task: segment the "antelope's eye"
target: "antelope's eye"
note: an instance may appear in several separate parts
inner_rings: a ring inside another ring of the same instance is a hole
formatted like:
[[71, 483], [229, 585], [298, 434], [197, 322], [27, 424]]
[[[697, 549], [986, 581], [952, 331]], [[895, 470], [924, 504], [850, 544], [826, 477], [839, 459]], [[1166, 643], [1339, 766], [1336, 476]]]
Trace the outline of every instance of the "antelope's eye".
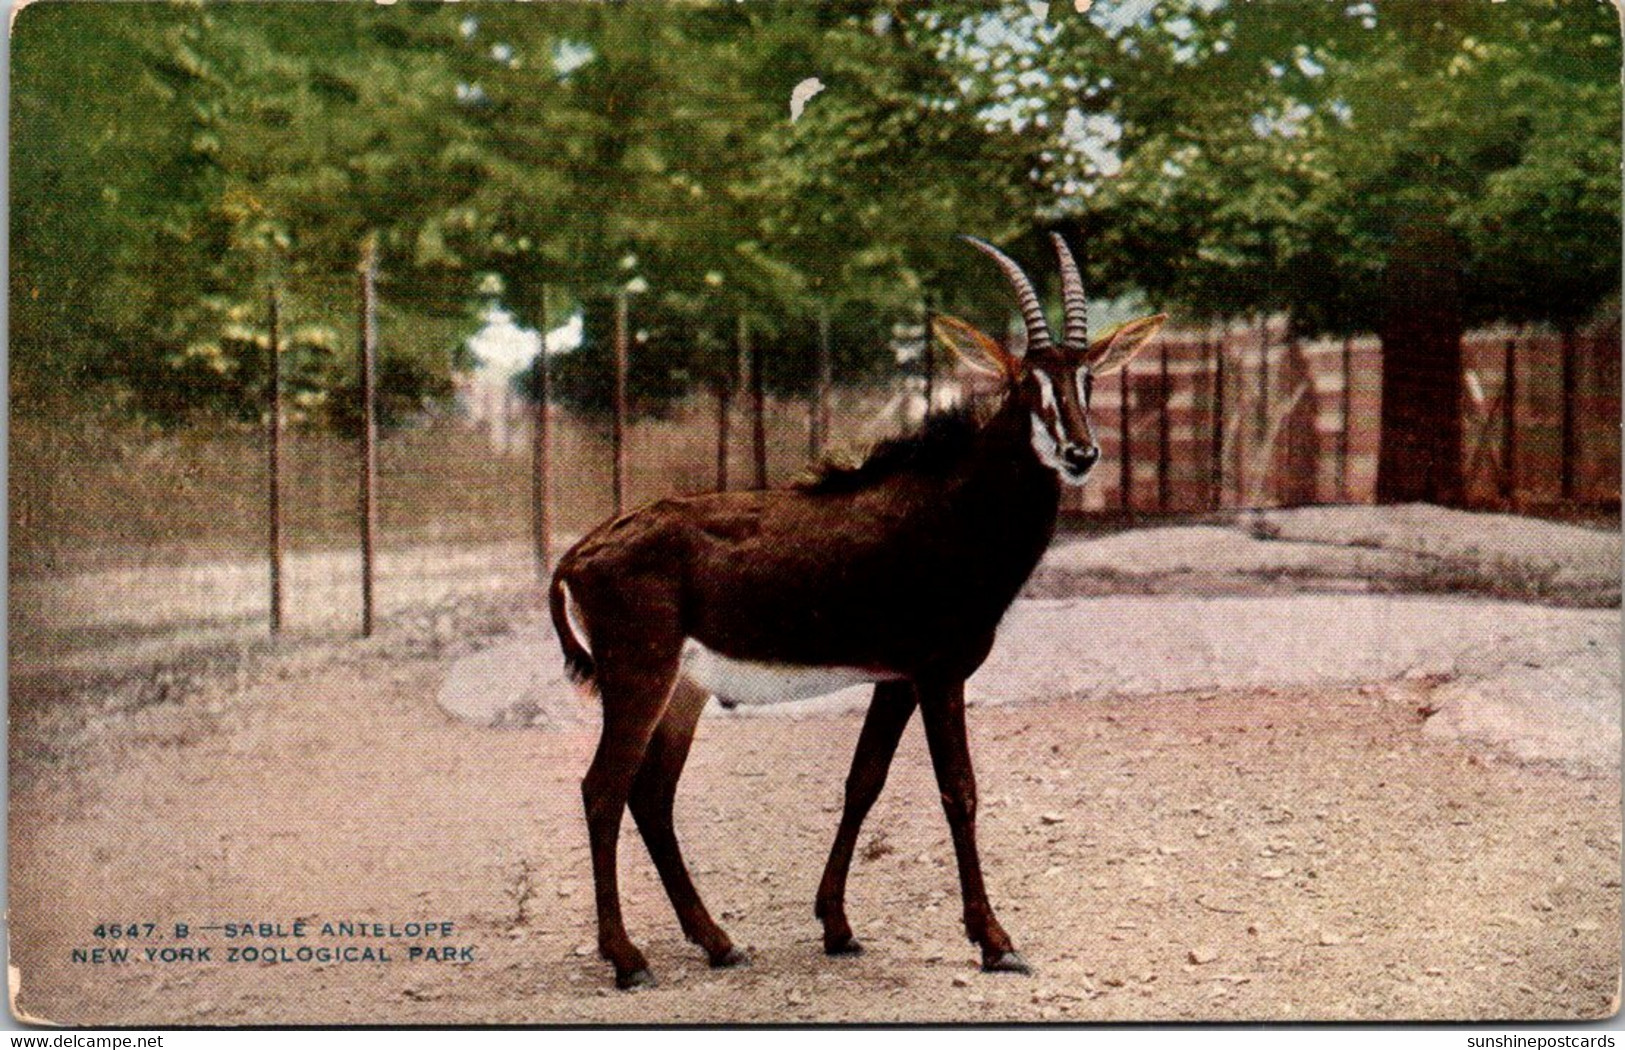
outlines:
[[1092, 396], [1093, 384], [1093, 374], [1086, 368], [1082, 368], [1077, 375], [1077, 381], [1083, 405], [1089, 405]]

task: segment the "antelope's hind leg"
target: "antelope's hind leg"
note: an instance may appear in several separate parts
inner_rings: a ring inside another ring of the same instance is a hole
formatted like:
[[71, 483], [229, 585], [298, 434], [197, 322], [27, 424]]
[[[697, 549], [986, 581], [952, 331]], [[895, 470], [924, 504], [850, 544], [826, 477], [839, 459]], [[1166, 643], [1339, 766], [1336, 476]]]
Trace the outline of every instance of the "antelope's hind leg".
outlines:
[[660, 723], [655, 730], [631, 788], [630, 808], [687, 939], [703, 948], [712, 967], [728, 967], [748, 964], [748, 956], [733, 945], [730, 938], [714, 921], [704, 905], [686, 867], [674, 829], [673, 810], [676, 789], [708, 694], [689, 680], [679, 677]]
[[823, 922], [825, 952], [832, 955], [857, 954], [863, 949], [852, 933], [844, 908], [846, 884], [852, 856], [865, 817], [883, 789], [899, 740], [917, 704], [914, 685], [903, 680], [878, 683], [861, 732], [846, 783], [843, 813], [816, 898], [815, 915]]
[[617, 852], [621, 824], [635, 778], [667, 706], [676, 681], [680, 638], [671, 639], [669, 646], [645, 637], [625, 646], [607, 645], [595, 648], [598, 665], [597, 682], [603, 707], [603, 727], [597, 751], [581, 785], [590, 835], [601, 955], [614, 965], [617, 987], [624, 989], [656, 983], [643, 954], [630, 940], [625, 930], [618, 893]]

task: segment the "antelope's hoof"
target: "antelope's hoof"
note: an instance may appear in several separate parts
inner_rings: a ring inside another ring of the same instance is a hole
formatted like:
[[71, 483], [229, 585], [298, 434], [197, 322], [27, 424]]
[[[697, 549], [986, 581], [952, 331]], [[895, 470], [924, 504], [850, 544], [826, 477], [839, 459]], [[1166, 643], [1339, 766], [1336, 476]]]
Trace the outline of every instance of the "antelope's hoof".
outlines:
[[629, 990], [641, 987], [655, 987], [658, 982], [651, 971], [645, 967], [626, 973], [617, 973], [616, 982], [617, 989]]
[[714, 969], [734, 968], [750, 966], [751, 958], [748, 953], [737, 947], [730, 947], [727, 952], [720, 956], [712, 957], [709, 962], [710, 967]]
[[1033, 974], [1033, 969], [1019, 953], [1014, 950], [1009, 950], [994, 958], [985, 958], [982, 967], [983, 972], [992, 973], [1011, 973], [1029, 975]]
[[833, 941], [825, 942], [825, 954], [831, 956], [855, 956], [863, 953], [864, 949], [862, 943], [849, 933]]

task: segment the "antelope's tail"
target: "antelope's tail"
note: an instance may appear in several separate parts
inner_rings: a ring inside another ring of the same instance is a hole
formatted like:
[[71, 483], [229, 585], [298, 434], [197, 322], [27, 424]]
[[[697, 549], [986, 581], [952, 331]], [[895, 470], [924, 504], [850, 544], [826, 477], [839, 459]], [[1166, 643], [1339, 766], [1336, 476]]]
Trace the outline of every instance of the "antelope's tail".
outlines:
[[572, 681], [582, 684], [592, 684], [596, 668], [592, 653], [578, 633], [570, 615], [568, 607], [569, 598], [562, 572], [555, 571], [549, 590], [549, 606], [551, 617], [562, 652], [567, 673]]

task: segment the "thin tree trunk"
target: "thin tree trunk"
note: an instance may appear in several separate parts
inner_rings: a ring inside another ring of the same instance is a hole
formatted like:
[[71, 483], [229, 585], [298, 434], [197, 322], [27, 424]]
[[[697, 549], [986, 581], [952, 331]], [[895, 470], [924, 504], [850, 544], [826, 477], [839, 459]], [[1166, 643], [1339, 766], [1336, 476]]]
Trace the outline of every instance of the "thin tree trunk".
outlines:
[[716, 390], [717, 410], [716, 477], [716, 491], [726, 491], [729, 483], [729, 453], [732, 391], [725, 378], [717, 383]]
[[268, 492], [269, 631], [274, 635], [280, 632], [283, 619], [281, 489], [281, 439], [282, 425], [278, 296], [274, 285], [268, 292], [269, 345], [268, 350], [268, 418], [267, 422], [268, 474]]
[[532, 519], [534, 552], [539, 579], [545, 586], [550, 574], [551, 561], [550, 472], [550, 367], [546, 343], [548, 331], [547, 286], [543, 283], [538, 287], [535, 322], [540, 338], [540, 349], [533, 365], [533, 408]]
[[625, 438], [627, 414], [627, 376], [629, 364], [628, 293], [623, 289], [616, 294], [616, 305], [614, 343], [615, 368], [612, 419], [612, 471], [613, 509], [616, 516], [623, 514], [626, 503], [626, 459]]
[[359, 275], [361, 319], [359, 347], [360, 392], [362, 412], [360, 486], [360, 519], [362, 575], [362, 635], [370, 638], [374, 628], [374, 555], [376, 544], [376, 463], [375, 366], [377, 331], [376, 299], [377, 245], [375, 237], [369, 237], [364, 243]]
[[929, 416], [933, 406], [935, 378], [932, 329], [934, 324], [935, 314], [929, 292], [924, 297], [922, 313], [923, 335], [921, 352], [924, 384], [924, 416]]
[[815, 368], [809, 416], [809, 459], [816, 460], [822, 455], [828, 440], [828, 418], [832, 368], [831, 337], [831, 320], [828, 305], [820, 302], [818, 317], [818, 333]]
[[765, 399], [762, 360], [762, 348], [759, 340], [750, 339], [748, 328], [741, 328], [746, 340], [750, 379], [750, 399], [754, 476], [754, 488], [759, 490], [767, 487], [768, 456], [765, 423]]

